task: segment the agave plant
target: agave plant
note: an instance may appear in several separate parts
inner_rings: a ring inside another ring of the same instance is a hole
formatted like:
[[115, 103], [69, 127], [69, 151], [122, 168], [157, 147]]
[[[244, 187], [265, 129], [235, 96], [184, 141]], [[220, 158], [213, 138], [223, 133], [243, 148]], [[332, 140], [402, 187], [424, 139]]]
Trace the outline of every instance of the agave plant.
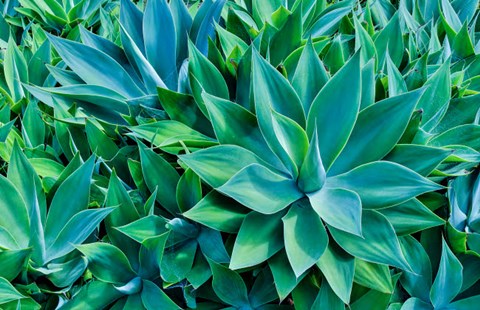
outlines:
[[[71, 1], [47, 0], [34, 1], [30, 0], [18, 0], [20, 6], [15, 8], [17, 12], [40, 25], [46, 30], [57, 34], [68, 35], [71, 30], [79, 23], [84, 23], [92, 27], [100, 21], [99, 11], [104, 7], [108, 6], [110, 11], [115, 6], [114, 2], [103, 0], [75, 0]], [[19, 22], [12, 18], [12, 22]]]
[[43, 188], [43, 184], [33, 167], [17, 145], [15, 145], [10, 160], [7, 177], [1, 178], [3, 192], [1, 202], [4, 215], [1, 224], [2, 229], [1, 248], [2, 266], [0, 272], [1, 277], [10, 281], [20, 276], [22, 285], [28, 285], [33, 280], [44, 277], [50, 281], [43, 289], [48, 291], [52, 284], [59, 289], [71, 286], [85, 271], [86, 263], [75, 250], [74, 244], [80, 244], [87, 240], [96, 229], [100, 222], [112, 212], [114, 208], [89, 209], [90, 195], [90, 182], [94, 166], [94, 156], [77, 168], [65, 170], [50, 190], [51, 202], [47, 209], [47, 196]]
[[[207, 112], [220, 145], [180, 156], [180, 160], [215, 190], [183, 215], [207, 226], [227, 232], [238, 232], [230, 263], [230, 269], [241, 269], [255, 266], [269, 259], [279, 294], [283, 298], [288, 295], [305, 272], [318, 262], [327, 249], [329, 238], [323, 224], [325, 222], [333, 239], [329, 243], [337, 243], [350, 254], [367, 261], [390, 265], [409, 270], [409, 266], [402, 253], [395, 232], [396, 215], [391, 208], [409, 208], [407, 202], [421, 194], [442, 188], [402, 165], [380, 160], [391, 151], [403, 134], [422, 91], [410, 92], [378, 102], [360, 111], [360, 53], [356, 55], [335, 75], [329, 80], [316, 55], [313, 44], [309, 43], [301, 56], [306, 61], [319, 64], [315, 68], [307, 67], [320, 84], [318, 94], [310, 94], [310, 100], [302, 101], [291, 84], [256, 52], [252, 53], [253, 90], [255, 115], [241, 105], [202, 92], [202, 102], [197, 102], [199, 109]], [[211, 84], [202, 85], [204, 90], [214, 91], [217, 96], [228, 97], [228, 92], [221, 76], [206, 58], [198, 54], [191, 64], [194, 75], [206, 74], [205, 69], [211, 70]], [[253, 211], [245, 215], [220, 202], [217, 192], [232, 198]], [[428, 223], [421, 229], [442, 224], [441, 220], [418, 201], [413, 200], [414, 208], [420, 208]], [[282, 260], [275, 257], [284, 248], [293, 276], [281, 279], [288, 270], [275, 273], [275, 265], [284, 266]], [[349, 283], [341, 288], [333, 284], [332, 289], [348, 304], [352, 279], [344, 279]], [[347, 79], [351, 88], [339, 93], [339, 85]], [[226, 227], [218, 220], [226, 217], [236, 219]], [[163, 134], [152, 130], [150, 136], [154, 143]], [[369, 251], [367, 244], [383, 250], [380, 256], [378, 251]], [[299, 64], [299, 77], [309, 77], [303, 71], [303, 67]], [[132, 130], [138, 135], [148, 124]], [[434, 167], [447, 156], [434, 159]], [[397, 175], [396, 181], [391, 181], [390, 174]], [[322, 271], [333, 267], [325, 265]], [[304, 80], [299, 86], [307, 87]], [[375, 129], [370, 126], [374, 118]], [[292, 285], [284, 281], [294, 281]]]
[[53, 88], [28, 87], [34, 95], [48, 105], [53, 106], [56, 100], [70, 107], [75, 102], [85, 108], [90, 113], [99, 117], [98, 111], [111, 116], [106, 120], [124, 124], [127, 122], [120, 116], [127, 115], [137, 116], [139, 108], [144, 107], [157, 117], [162, 117], [162, 111], [154, 112], [147, 108], [160, 108], [157, 95], [157, 87], [176, 90], [185, 88], [186, 83], [185, 60], [188, 54], [188, 38], [194, 41], [200, 50], [206, 52], [208, 38], [214, 35], [213, 21], [218, 21], [225, 0], [209, 1], [204, 2], [193, 19], [183, 1], [175, 0], [168, 3], [164, 0], [148, 1], [143, 14], [130, 0], [122, 0], [120, 7], [120, 33], [122, 48], [111, 42], [82, 28], [80, 30], [83, 44], [49, 35], [49, 40], [70, 70], [59, 67], [50, 67], [51, 73], [62, 86]]

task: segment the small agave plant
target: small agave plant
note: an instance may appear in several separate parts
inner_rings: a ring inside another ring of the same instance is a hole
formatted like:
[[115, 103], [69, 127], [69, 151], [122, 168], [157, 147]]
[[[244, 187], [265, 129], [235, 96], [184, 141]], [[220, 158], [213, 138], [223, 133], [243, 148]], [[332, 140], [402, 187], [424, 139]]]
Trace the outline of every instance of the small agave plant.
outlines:
[[[356, 260], [392, 266], [411, 272], [411, 267], [402, 250], [397, 235], [443, 224], [441, 220], [415, 197], [419, 195], [444, 188], [397, 162], [382, 160], [396, 145], [403, 135], [423, 91], [418, 90], [391, 97], [361, 109], [362, 83], [360, 53], [356, 53], [333, 77], [329, 78], [310, 41], [303, 50], [294, 78], [294, 86], [253, 49], [251, 53], [252, 91], [253, 106], [245, 106], [229, 101], [227, 87], [219, 72], [211, 66], [211, 81], [218, 86], [204, 85], [199, 107], [211, 121], [219, 145], [179, 156], [182, 163], [191, 169], [214, 190], [189, 211], [185, 212], [184, 216], [211, 227], [229, 232], [238, 232], [229, 267], [234, 270], [253, 267], [267, 261], [272, 271], [279, 296], [284, 299], [314, 265], [318, 265], [333, 291], [345, 303], [349, 303], [353, 277], [346, 276], [339, 281], [332, 271], [341, 269], [339, 255], [354, 256]], [[417, 227], [410, 227], [400, 220], [399, 210], [408, 213], [421, 212], [427, 221]], [[232, 198], [252, 211], [245, 214], [221, 202], [220, 194]], [[206, 68], [193, 62], [192, 74]], [[446, 158], [448, 151], [434, 161], [433, 168]], [[313, 87], [306, 81], [314, 75], [318, 88]], [[218, 221], [226, 218], [231, 218], [232, 222], [226, 227]], [[215, 97], [206, 91], [214, 90]], [[205, 63], [207, 58], [197, 58]]]
[[474, 172], [466, 176], [456, 178], [450, 181], [449, 185], [448, 196], [450, 204], [450, 214], [448, 228], [449, 238], [454, 246], [453, 249], [461, 253], [473, 253], [480, 256], [480, 179], [478, 171]]
[[[84, 274], [87, 264], [75, 249], [75, 245], [80, 244], [87, 240], [97, 228], [100, 222], [104, 220], [115, 208], [109, 208], [89, 209], [90, 195], [90, 183], [94, 167], [94, 156], [72, 172], [67, 170], [50, 189], [50, 194], [56, 189], [47, 209], [47, 195], [44, 190], [42, 182], [32, 166], [16, 143], [11, 155], [7, 176], [0, 178], [2, 194], [0, 205], [2, 209], [0, 248], [0, 255], [2, 262], [0, 269], [0, 276], [10, 281], [18, 276], [26, 287], [32, 279], [46, 278], [58, 288], [65, 288], [70, 286]], [[49, 284], [43, 288], [48, 290]]]
[[[209, 37], [214, 36], [214, 21], [218, 21], [225, 0], [205, 1], [200, 8], [193, 19], [183, 1], [179, 0], [170, 1], [156, 0], [148, 1], [144, 12], [140, 11], [132, 1], [122, 0], [120, 6], [120, 29], [121, 47], [110, 41], [92, 33], [81, 27], [80, 32], [83, 43], [76, 42], [49, 35], [49, 40], [64, 62], [63, 66], [50, 67], [51, 73], [62, 86], [53, 88], [28, 87], [35, 96], [50, 106], [54, 106], [56, 101], [70, 107], [75, 102], [86, 109], [90, 113], [104, 119], [106, 115], [110, 115], [109, 121], [126, 124], [121, 115], [137, 115], [139, 108], [146, 108], [158, 118], [166, 118], [162, 111], [154, 112], [148, 108], [160, 109], [156, 88], [183, 90], [187, 86], [186, 61], [188, 54], [188, 39], [192, 40], [203, 53], [207, 52]], [[104, 113], [101, 117], [100, 110]]]

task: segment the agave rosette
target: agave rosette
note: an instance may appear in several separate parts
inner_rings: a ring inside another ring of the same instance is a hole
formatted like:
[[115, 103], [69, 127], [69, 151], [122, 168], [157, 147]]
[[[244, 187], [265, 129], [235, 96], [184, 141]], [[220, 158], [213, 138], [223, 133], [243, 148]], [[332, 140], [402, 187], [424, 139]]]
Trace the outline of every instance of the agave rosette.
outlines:
[[[420, 208], [428, 221], [417, 230], [442, 224], [440, 219], [415, 198], [419, 195], [443, 188], [410, 169], [392, 161], [381, 161], [395, 146], [402, 136], [423, 91], [419, 90], [391, 97], [361, 109], [362, 83], [360, 53], [356, 53], [333, 77], [329, 78], [311, 43], [307, 43], [292, 80], [301, 79], [293, 85], [253, 49], [252, 56], [252, 89], [254, 106], [248, 107], [203, 92], [199, 107], [207, 112], [220, 145], [180, 156], [180, 160], [215, 190], [183, 215], [201, 223], [222, 230], [218, 220], [234, 211], [214, 201], [217, 192], [234, 199], [251, 210], [241, 221], [236, 221], [238, 233], [233, 249], [230, 269], [252, 268], [268, 259], [275, 278], [276, 257], [285, 251], [292, 270], [293, 281], [297, 281], [317, 262], [323, 271], [332, 267], [321, 263], [321, 258], [331, 243], [340, 245], [347, 253], [365, 261], [394, 266], [406, 270], [411, 270], [402, 252], [395, 231], [395, 209], [406, 211], [410, 208]], [[348, 304], [350, 293], [334, 286], [331, 288]], [[316, 88], [306, 82], [306, 77], [317, 82]], [[276, 278], [280, 296], [286, 296], [289, 292], [282, 292]], [[433, 166], [437, 165], [446, 157], [440, 157]], [[216, 96], [222, 90], [216, 87]], [[328, 237], [325, 224], [332, 238]]]

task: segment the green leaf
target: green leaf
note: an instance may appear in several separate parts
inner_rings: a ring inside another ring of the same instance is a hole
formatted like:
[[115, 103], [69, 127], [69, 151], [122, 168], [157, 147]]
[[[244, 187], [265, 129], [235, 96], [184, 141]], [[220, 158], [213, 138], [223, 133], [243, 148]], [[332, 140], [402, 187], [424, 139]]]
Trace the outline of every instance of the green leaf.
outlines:
[[140, 292], [142, 302], [144, 306], [147, 310], [162, 309], [171, 310], [176, 309], [174, 310], [182, 309], [172, 301], [157, 285], [150, 281], [146, 280], [142, 280], [143, 287], [141, 293]]
[[126, 71], [112, 58], [103, 52], [82, 44], [73, 41], [67, 40], [49, 35], [47, 35], [50, 41], [67, 65], [88, 84], [102, 86], [106, 88], [111, 89], [127, 97], [140, 97], [144, 94], [137, 86]]
[[411, 236], [400, 237], [400, 244], [403, 252], [409, 264], [412, 268], [413, 272], [404, 271], [400, 279], [401, 284], [410, 295], [414, 297], [417, 297], [426, 302], [430, 303], [430, 290], [432, 283], [432, 269], [429, 257], [420, 242]]
[[283, 241], [282, 226], [281, 218], [284, 216], [285, 212], [280, 212], [270, 215], [266, 215], [255, 212], [250, 212], [245, 218], [239, 231], [233, 249], [229, 268], [234, 270], [254, 266], [263, 262], [282, 249], [284, 245]]
[[105, 225], [108, 236], [112, 244], [118, 247], [122, 250], [135, 266], [138, 259], [138, 246], [134, 244], [134, 242], [125, 239], [115, 228], [125, 225], [139, 219], [139, 214], [126, 190], [114, 170], [110, 177], [106, 197], [105, 206], [110, 207], [116, 207], [105, 220]]
[[82, 245], [75, 247], [88, 259], [88, 267], [92, 274], [100, 280], [108, 283], [119, 284], [125, 284], [137, 276], [132, 269], [124, 253], [122, 252], [116, 247], [110, 244], [97, 242], [84, 245]]
[[[0, 267], [0, 277], [5, 279], [9, 281], [13, 281], [19, 274], [21, 272], [25, 270], [27, 261], [31, 253], [31, 249], [22, 249], [18, 250], [3, 250], [0, 254], [0, 260], [2, 263]], [[4, 296], [0, 294], [2, 296], [2, 300]]]
[[350, 297], [352, 289], [354, 276], [354, 268], [355, 264], [354, 257], [351, 256], [333, 242], [330, 242], [326, 250], [317, 263], [318, 266], [325, 277], [329, 285], [335, 293], [344, 303], [349, 304], [350, 302]]
[[23, 55], [17, 46], [13, 37], [9, 37], [8, 44], [4, 58], [4, 63], [3, 63], [5, 78], [7, 84], [10, 91], [11, 96], [14, 102], [17, 102], [26, 96], [22, 86], [22, 83], [28, 83], [28, 69], [26, 61]]
[[317, 191], [321, 189], [325, 183], [326, 179], [326, 174], [325, 169], [323, 165], [320, 151], [319, 146], [318, 133], [318, 129], [314, 133], [306, 154], [300, 169], [300, 173], [297, 181], [299, 189], [306, 193]]
[[341, 21], [345, 16], [351, 12], [353, 4], [353, 1], [342, 1], [334, 4], [330, 6], [322, 12], [318, 19], [305, 31], [303, 37], [317, 37], [326, 35], [327, 36], [331, 35], [338, 30], [339, 25]]
[[23, 295], [15, 289], [15, 287], [6, 279], [2, 277], [0, 277], [0, 296], [2, 296], [2, 298], [0, 302], [0, 304], [4, 304], [11, 301], [14, 301], [22, 299], [27, 298], [27, 297]]
[[190, 169], [186, 169], [184, 173], [180, 178], [176, 190], [176, 198], [179, 208], [182, 212], [186, 212], [196, 205], [202, 198], [202, 190], [201, 181], [198, 175], [197, 175]]
[[349, 139], [344, 149], [331, 168], [328, 175], [336, 175], [350, 170], [362, 164], [382, 159], [395, 145], [400, 139], [408, 124], [414, 108], [420, 98], [422, 91], [415, 91], [404, 94], [381, 101], [364, 109], [359, 113], [357, 121]]
[[428, 131], [434, 128], [441, 119], [437, 114], [450, 100], [451, 89], [450, 68], [450, 62], [447, 60], [435, 73], [431, 75], [424, 85], [426, 89], [417, 105], [417, 109], [423, 109], [422, 124], [422, 128]]
[[165, 233], [167, 230], [165, 226], [167, 222], [166, 220], [158, 216], [154, 215], [149, 215], [149, 216], [141, 218], [135, 221], [125, 224], [124, 226], [116, 227], [115, 228], [122, 233], [128, 236], [132, 239], [139, 243], [143, 242], [147, 239]]
[[455, 145], [462, 145], [467, 146], [474, 149], [478, 151], [480, 150], [480, 140], [477, 138], [480, 133], [480, 126], [473, 124], [467, 124], [458, 126], [445, 131], [429, 140], [427, 144], [430, 146], [438, 146], [436, 147]]
[[389, 97], [394, 97], [402, 94], [407, 92], [407, 86], [401, 74], [391, 59], [391, 58], [388, 52], [386, 55], [386, 60], [388, 79], [388, 85]]
[[274, 278], [274, 284], [278, 294], [280, 301], [283, 301], [297, 286], [303, 277], [297, 278], [289, 263], [288, 258], [285, 252], [281, 251], [268, 260], [268, 263]]
[[277, 167], [281, 169], [282, 165], [278, 159], [269, 147], [262, 134], [258, 125], [256, 116], [241, 106], [235, 103], [203, 93], [202, 96], [205, 104], [217, 138], [221, 144], [231, 144], [240, 146], [251, 151], [264, 160], [269, 161]]
[[356, 259], [355, 264], [355, 272], [354, 281], [359, 284], [366, 287], [376, 290], [383, 293], [391, 294], [393, 290], [392, 280], [388, 266], [384, 265], [376, 264], [368, 262], [358, 259]]
[[395, 162], [412, 170], [423, 176], [427, 176], [453, 152], [452, 150], [441, 148], [419, 145], [401, 144], [397, 144], [392, 150], [384, 159], [388, 161]]
[[258, 164], [252, 164], [241, 170], [222, 186], [218, 188], [218, 191], [234, 199], [249, 208], [260, 213], [267, 214], [272, 214], [282, 210], [295, 201], [304, 196], [298, 189], [295, 181], [278, 174], [263, 166]]
[[372, 210], [364, 210], [362, 214], [362, 228], [363, 238], [355, 235], [350, 234], [329, 226], [329, 230], [336, 242], [346, 251], [350, 254], [361, 259], [371, 262], [390, 265], [406, 270], [411, 270], [401, 250], [398, 239], [392, 226], [385, 217], [376, 211]]
[[355, 51], [360, 50], [361, 64], [365, 64], [371, 59], [376, 56], [377, 52], [376, 53], [375, 45], [372, 39], [368, 33], [359, 21], [355, 14], [353, 14], [354, 25], [355, 29]]
[[359, 197], [355, 192], [340, 188], [323, 188], [316, 192], [307, 194], [308, 197], [313, 208], [322, 219], [329, 225], [344, 231], [358, 236], [362, 236], [362, 226], [361, 222], [362, 210], [362, 205]]
[[143, 143], [139, 143], [140, 157], [142, 166], [142, 170], [147, 186], [151, 192], [157, 191], [156, 200], [167, 210], [172, 214], [177, 214], [179, 211], [176, 199], [176, 190], [177, 184], [180, 178], [177, 172], [163, 157], [156, 153], [151, 149], [146, 147]]
[[447, 306], [455, 297], [460, 292], [463, 280], [462, 272], [463, 268], [459, 260], [455, 256], [449, 248], [445, 240], [442, 240], [442, 251], [440, 263], [438, 271], [430, 292], [430, 298], [435, 308], [439, 308]]
[[280, 128], [278, 123], [275, 131], [275, 124], [272, 118], [272, 111], [276, 112], [294, 121], [299, 125], [303, 127], [305, 123], [305, 117], [301, 102], [294, 90], [287, 80], [258, 53], [254, 50], [252, 60], [252, 78], [253, 76], [252, 86], [255, 104], [255, 109], [257, 116], [259, 127], [269, 146], [283, 163], [292, 176], [297, 176], [295, 164], [293, 160], [285, 149], [281, 142], [285, 133], [281, 132], [282, 136], [278, 136]]
[[190, 83], [193, 95], [195, 98], [197, 103], [204, 114], [208, 115], [202, 96], [203, 92], [225, 99], [229, 99], [229, 93], [227, 85], [223, 77], [216, 67], [204, 56], [200, 52], [190, 41], [189, 43], [189, 49], [190, 53], [189, 64], [189, 69]]
[[190, 95], [178, 93], [167, 89], [157, 88], [160, 102], [170, 118], [184, 124], [209, 136], [215, 136], [210, 122], [202, 112], [192, 96]]
[[0, 176], [0, 211], [2, 215], [0, 218], [0, 226], [10, 233], [20, 248], [28, 248], [30, 237], [30, 226], [28, 212], [27, 208], [23, 199], [14, 186], [7, 178]]
[[91, 281], [82, 287], [66, 304], [62, 305], [62, 310], [84, 309], [89, 307], [96, 308], [103, 308], [107, 306], [116, 300], [124, 296], [124, 294], [118, 291], [112, 284], [99, 281]]
[[[160, 77], [170, 89], [177, 89], [176, 45], [176, 35], [174, 21], [169, 7], [166, 0], [152, 0], [147, 2], [143, 20], [143, 30], [146, 35], [144, 36], [145, 52], [147, 58]], [[157, 26], [161, 23], [162, 27]]]
[[247, 294], [247, 289], [245, 284], [241, 276], [237, 273], [211, 260], [207, 260], [211, 268], [213, 276], [212, 287], [214, 291], [221, 300], [227, 304], [233, 306], [241, 308], [242, 307], [249, 307], [250, 303]]
[[320, 309], [321, 307], [325, 307], [332, 310], [341, 310], [345, 309], [344, 303], [335, 293], [330, 286], [328, 282], [322, 282], [319, 292], [312, 306], [312, 309]]
[[[321, 151], [322, 161], [326, 171], [329, 169], [346, 144], [355, 124], [360, 104], [361, 85], [360, 64], [360, 56], [357, 52], [352, 58], [342, 69], [333, 76], [321, 90], [313, 102], [310, 110], [308, 114], [307, 127], [307, 132], [310, 138], [317, 127], [318, 133], [319, 147]], [[342, 87], [346, 82], [350, 86], [346, 89]]]
[[282, 218], [284, 231], [284, 238], [285, 248], [288, 258], [297, 278], [315, 264], [320, 258], [324, 252], [328, 244], [328, 237], [323, 224], [320, 218], [311, 207], [308, 202], [304, 201], [293, 204], [286, 215]]
[[[363, 208], [370, 209], [378, 209], [398, 204], [404, 202], [421, 194], [441, 189], [442, 187], [423, 177], [409, 169], [394, 163], [379, 161], [360, 166], [346, 173], [327, 179], [326, 186], [330, 188], [344, 188], [356, 192], [361, 198]], [[395, 178], [390, 177], [395, 175]]]
[[74, 250], [74, 246], [85, 241], [90, 234], [95, 230], [102, 220], [110, 214], [115, 209], [111, 208], [103, 208], [101, 209], [91, 209], [82, 211], [76, 214], [68, 221], [50, 246], [46, 250], [46, 260], [49, 261], [63, 256]]
[[[74, 215], [84, 210], [88, 207], [90, 195], [90, 182], [91, 182], [95, 159], [93, 156], [77, 169], [61, 184], [52, 200], [47, 217], [45, 229], [45, 240], [46, 244], [52, 244], [65, 226], [72, 218]], [[69, 207], [65, 209], [65, 202], [69, 201]]]
[[294, 73], [292, 80], [292, 85], [302, 102], [305, 113], [309, 111], [313, 101], [321, 89], [328, 81], [328, 76], [323, 64], [318, 56], [311, 40], [309, 40], [302, 52]]
[[222, 145], [212, 147], [189, 154], [179, 156], [179, 158], [208, 184], [214, 188], [218, 188], [224, 184], [234, 175], [244, 168], [252, 164], [259, 164], [265, 166], [269, 166], [263, 160], [253, 153], [243, 148], [232, 145]]
[[376, 49], [378, 53], [378, 68], [381, 69], [384, 67], [387, 51], [388, 51], [393, 62], [398, 69], [402, 61], [404, 52], [404, 48], [401, 28], [399, 15], [398, 11], [389, 21], [383, 30], [382, 29], [374, 41]]
[[436, 226], [443, 225], [445, 222], [417, 199], [412, 199], [404, 203], [384, 209], [379, 210], [388, 220], [394, 228], [397, 235], [405, 235], [410, 234]]
[[[193, 239], [190, 239], [179, 245], [174, 246], [169, 248], [166, 248], [162, 259], [160, 267], [162, 279], [167, 282], [171, 283], [175, 283], [179, 282], [187, 277], [188, 273], [191, 271], [195, 256], [195, 253], [197, 249], [197, 241]], [[175, 233], [171, 232], [170, 234], [171, 236]]]
[[194, 207], [182, 214], [187, 218], [211, 228], [219, 231], [231, 233], [236, 233], [239, 229], [248, 211], [248, 210], [233, 200], [215, 191], [211, 191], [198, 203]]

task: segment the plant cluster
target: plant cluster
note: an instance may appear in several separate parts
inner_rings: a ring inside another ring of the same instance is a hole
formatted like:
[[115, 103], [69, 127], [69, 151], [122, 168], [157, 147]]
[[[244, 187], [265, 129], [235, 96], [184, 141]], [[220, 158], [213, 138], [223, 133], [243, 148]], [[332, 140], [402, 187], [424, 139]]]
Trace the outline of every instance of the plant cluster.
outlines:
[[205, 0], [201, 1], [173, 0], [0, 0], [0, 309], [278, 309], [435, 309], [474, 310], [480, 302], [480, 52], [479, 0]]

